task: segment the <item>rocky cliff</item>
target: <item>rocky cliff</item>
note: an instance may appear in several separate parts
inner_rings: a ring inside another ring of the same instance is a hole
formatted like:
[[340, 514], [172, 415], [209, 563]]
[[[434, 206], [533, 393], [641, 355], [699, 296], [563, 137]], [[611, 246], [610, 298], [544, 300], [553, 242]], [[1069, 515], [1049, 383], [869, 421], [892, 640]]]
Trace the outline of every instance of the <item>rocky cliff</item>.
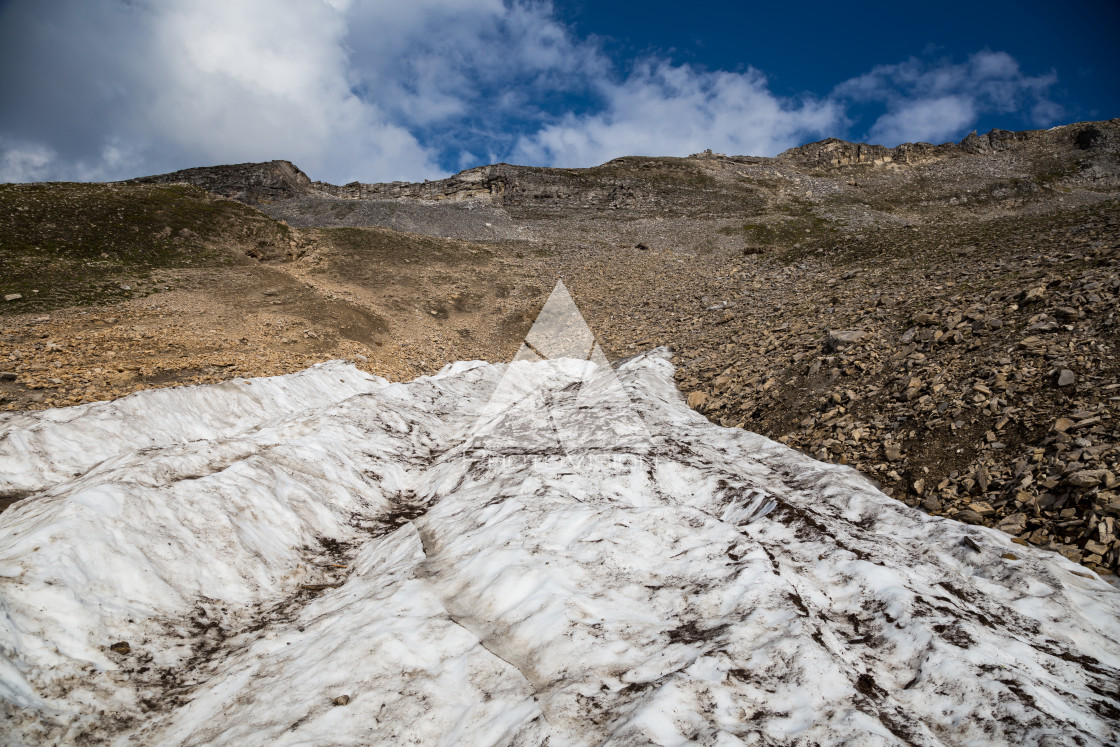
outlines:
[[994, 129], [981, 137], [975, 130], [957, 144], [952, 142], [936, 145], [925, 143], [905, 143], [893, 148], [865, 143], [854, 143], [832, 138], [789, 149], [778, 156], [775, 160], [815, 167], [835, 167], [860, 165], [896, 164], [917, 165], [952, 157], [988, 154], [1013, 148], [1016, 144], [1044, 136], [1045, 131], [1028, 131], [1016, 132]]
[[342, 186], [314, 181], [314, 187], [322, 194], [344, 199], [373, 200], [398, 200], [453, 203], [468, 202], [516, 208], [555, 207], [614, 209], [627, 208], [647, 208], [670, 209], [684, 193], [698, 190], [718, 193], [719, 187], [704, 173], [706, 166], [686, 159], [629, 157], [617, 159], [597, 167], [582, 169], [564, 169], [516, 166], [503, 163], [466, 170], [445, 179], [418, 183], [399, 182], [383, 183], [352, 183]]
[[250, 204], [257, 205], [307, 194], [314, 192], [311, 181], [306, 174], [291, 162], [284, 160], [275, 160], [267, 162], [192, 168], [161, 175], [151, 176], [130, 180], [130, 183], [151, 184], [164, 184], [185, 183], [195, 185], [214, 193]]

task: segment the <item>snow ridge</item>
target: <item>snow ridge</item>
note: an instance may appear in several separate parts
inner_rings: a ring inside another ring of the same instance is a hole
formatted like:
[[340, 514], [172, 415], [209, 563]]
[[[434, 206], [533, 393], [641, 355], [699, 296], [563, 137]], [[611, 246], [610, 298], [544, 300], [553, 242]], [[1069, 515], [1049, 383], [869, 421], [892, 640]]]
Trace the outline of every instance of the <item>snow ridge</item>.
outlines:
[[[1120, 598], [1114, 588], [1057, 555], [1013, 544], [1003, 533], [924, 515], [884, 496], [850, 468], [825, 464], [752, 433], [712, 425], [681, 403], [665, 351], [654, 351], [607, 371], [599, 360], [456, 364], [407, 384], [390, 384], [337, 361], [284, 377], [142, 393], [114, 402], [18, 416], [0, 423], [0, 489], [30, 496], [0, 516], [0, 721], [10, 743], [106, 741], [191, 744], [398, 743], [453, 744], [710, 744], [800, 743], [923, 744], [994, 742], [1112, 744], [1120, 738]], [[514, 380], [517, 397], [494, 396]]]

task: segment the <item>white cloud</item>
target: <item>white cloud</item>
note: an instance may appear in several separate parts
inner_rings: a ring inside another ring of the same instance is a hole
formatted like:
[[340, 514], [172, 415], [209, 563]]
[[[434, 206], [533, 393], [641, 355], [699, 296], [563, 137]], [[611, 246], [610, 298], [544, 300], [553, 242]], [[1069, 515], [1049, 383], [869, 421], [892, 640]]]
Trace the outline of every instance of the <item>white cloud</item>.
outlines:
[[586, 166], [628, 154], [685, 155], [708, 148], [728, 153], [771, 154], [802, 142], [806, 138], [829, 134], [843, 123], [843, 114], [834, 102], [814, 100], [796, 102], [781, 100], [769, 91], [765, 77], [754, 69], [741, 73], [699, 71], [687, 65], [674, 66], [665, 62], [646, 62], [620, 83], [602, 83], [600, 93], [608, 101], [603, 111], [582, 116], [570, 116], [518, 141], [514, 158], [563, 166]]
[[158, 81], [154, 81], [147, 117], [150, 130], [180, 149], [221, 162], [286, 158], [342, 182], [378, 174], [406, 174], [412, 178], [433, 177], [439, 170], [406, 127], [387, 121], [376, 103], [355, 96], [348, 84], [348, 60], [342, 43], [347, 32], [346, 18], [324, 3], [278, 4], [269, 0], [240, 0], [237, 4], [218, 0], [187, 0], [165, 7], [156, 20], [155, 38], [166, 63]]
[[504, 115], [523, 120], [538, 114], [539, 99], [563, 91], [583, 91], [598, 77], [606, 74], [610, 66], [595, 45], [574, 39], [553, 17], [549, 4], [492, 0], [464, 3], [453, 0], [417, 0], [403, 4], [355, 3], [351, 11], [347, 41], [351, 63], [351, 78], [360, 90], [398, 120], [420, 128], [438, 125], [455, 116], [478, 122], [494, 122]]
[[91, 181], [104, 179], [106, 174], [113, 174], [135, 162], [135, 155], [124, 146], [108, 142], [97, 152], [89, 156], [72, 160], [63, 158], [55, 149], [41, 142], [31, 141], [20, 141], [0, 136], [0, 182], [71, 181]]
[[954, 137], [976, 120], [977, 114], [973, 99], [966, 96], [948, 95], [935, 98], [926, 98], [905, 102], [879, 117], [875, 122], [868, 135], [868, 139], [876, 143], [894, 145], [904, 142], [943, 142]]
[[[538, 100], [561, 91], [583, 90], [610, 66], [594, 45], [576, 40], [553, 18], [550, 4], [538, 2], [427, 0], [393, 3], [376, 0], [237, 0], [23, 0], [3, 9], [5, 23], [0, 28], [0, 57], [7, 47], [11, 63], [0, 66], [0, 88], [6, 100], [19, 99], [54, 123], [50, 136], [37, 143], [54, 155], [40, 159], [34, 174], [76, 173], [79, 160], [95, 178], [116, 178], [200, 164], [286, 158], [296, 162], [314, 177], [335, 181], [427, 178], [442, 175], [437, 158], [453, 161], [464, 152], [506, 153], [514, 138], [502, 130], [505, 120], [529, 121], [541, 114]], [[33, 145], [41, 121], [0, 115], [0, 132]], [[127, 142], [132, 161], [102, 162], [95, 156], [111, 142]], [[33, 87], [22, 80], [26, 70], [45, 70]], [[32, 171], [12, 166], [0, 178], [21, 178]], [[27, 162], [28, 145], [10, 155], [13, 162]]]
[[42, 143], [14, 142], [5, 138], [0, 138], [0, 181], [9, 182], [25, 182], [40, 181], [50, 176], [51, 169], [57, 158], [57, 154], [48, 146]]
[[956, 137], [987, 112], [1029, 112], [1039, 124], [1050, 124], [1062, 112], [1047, 96], [1056, 76], [1025, 76], [1010, 55], [982, 51], [960, 64], [911, 61], [880, 67], [844, 83], [828, 95], [791, 100], [775, 96], [762, 72], [709, 71], [655, 57], [637, 63], [624, 75], [594, 40], [576, 38], [543, 0], [413, 0], [403, 3], [363, 0], [13, 0], [0, 10], [0, 180], [121, 178], [199, 165], [284, 158], [294, 161], [313, 177], [336, 182], [429, 178], [485, 160], [586, 167], [629, 153], [681, 155], [705, 149], [764, 156], [818, 137], [845, 135], [854, 106], [883, 109], [865, 136], [886, 143]]
[[[38, 159], [37, 172], [55, 178], [84, 171], [92, 178], [117, 178], [157, 170], [203, 164], [281, 158], [291, 159], [318, 177], [345, 181], [358, 178], [425, 178], [441, 173], [431, 155], [402, 123], [389, 122], [375, 102], [359, 98], [349, 86], [349, 62], [344, 43], [348, 28], [345, 16], [325, 3], [279, 3], [266, 0], [170, 0], [146, 3], [96, 3], [74, 0], [57, 4], [48, 23], [29, 23], [32, 36], [23, 70], [32, 69], [38, 58], [62, 71], [61, 79], [41, 81], [45, 87], [63, 85], [80, 97], [43, 100], [41, 92], [31, 94], [45, 110], [74, 124], [55, 137], [78, 141], [77, 152], [47, 141], [40, 146], [55, 155]], [[2, 160], [27, 163], [28, 143]], [[0, 179], [18, 179], [29, 171], [12, 168], [0, 173]], [[112, 152], [113, 159], [93, 155]]]
[[887, 110], [870, 126], [866, 137], [873, 142], [892, 145], [907, 141], [939, 142], [957, 137], [984, 113], [1009, 113], [1029, 109], [1037, 125], [1049, 125], [1063, 114], [1061, 107], [1048, 98], [1048, 92], [1058, 79], [1054, 72], [1034, 77], [1023, 75], [1016, 60], [1006, 53], [986, 51], [971, 55], [966, 62], [931, 64], [914, 58], [898, 64], [878, 66], [868, 73], [844, 82], [835, 88], [832, 96], [841, 101], [883, 104]]

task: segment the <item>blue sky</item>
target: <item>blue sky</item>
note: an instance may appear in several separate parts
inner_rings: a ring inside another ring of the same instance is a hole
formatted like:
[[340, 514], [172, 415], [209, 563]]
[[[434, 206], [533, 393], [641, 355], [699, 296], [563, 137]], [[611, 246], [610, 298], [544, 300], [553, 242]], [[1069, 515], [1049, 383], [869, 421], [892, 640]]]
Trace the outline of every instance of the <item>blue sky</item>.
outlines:
[[705, 149], [763, 156], [827, 136], [881, 143], [958, 140], [973, 129], [1021, 129], [1120, 116], [1120, 47], [1111, 38], [1120, 26], [1120, 2], [1091, 0], [1072, 6], [1026, 0], [961, 6], [885, 3], [620, 2], [505, 0], [0, 0], [0, 181], [117, 179], [199, 165], [287, 158], [318, 179], [339, 182], [434, 178], [468, 167], [499, 161], [569, 167], [590, 166], [624, 154], [683, 155]]
[[[931, 61], [946, 59], [959, 61], [984, 49], [1009, 53], [1028, 74], [1058, 73], [1049, 95], [1063, 107], [1063, 122], [1120, 117], [1120, 1], [1092, 0], [1074, 6], [1049, 0], [993, 0], [970, 6], [947, 6], [942, 3], [868, 2], [846, 5], [833, 2], [755, 3], [720, 1], [697, 4], [651, 0], [643, 4], [575, 1], [557, 5], [558, 15], [578, 33], [602, 35], [605, 49], [618, 64], [644, 54], [664, 55], [678, 62], [734, 71], [751, 64], [767, 73], [772, 92], [791, 97], [807, 91], [819, 93], [881, 65], [887, 65], [915, 57]], [[1021, 129], [1036, 126], [1026, 111], [983, 114], [975, 125], [983, 132], [992, 128]], [[861, 133], [856, 121], [852, 135]]]

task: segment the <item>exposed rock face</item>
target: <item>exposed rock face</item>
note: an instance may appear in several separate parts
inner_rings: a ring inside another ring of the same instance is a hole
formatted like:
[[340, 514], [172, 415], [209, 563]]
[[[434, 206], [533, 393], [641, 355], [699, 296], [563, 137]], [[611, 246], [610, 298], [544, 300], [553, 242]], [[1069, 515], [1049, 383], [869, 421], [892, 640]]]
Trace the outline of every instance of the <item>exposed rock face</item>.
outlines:
[[1114, 126], [1115, 120], [1103, 123], [1085, 123], [1077, 127], [1072, 139], [1081, 156], [1077, 162], [1077, 171], [1065, 180], [1094, 189], [1115, 189], [1120, 187], [1120, 131]]
[[[346, 199], [371, 200], [395, 200], [456, 203], [469, 202], [516, 208], [573, 208], [616, 209], [625, 208], [671, 210], [685, 193], [707, 187], [717, 192], [714, 184], [706, 184], [699, 165], [677, 158], [630, 158], [617, 159], [601, 166], [588, 169], [558, 169], [516, 166], [502, 163], [463, 171], [446, 179], [416, 183], [401, 182], [381, 183], [350, 183], [342, 187], [316, 181], [313, 187], [323, 194]], [[666, 172], [684, 177], [677, 184], [665, 179]]]
[[829, 138], [825, 140], [790, 149], [779, 155], [779, 159], [829, 167], [859, 164], [873, 164], [893, 161], [896, 149], [890, 149], [883, 146], [848, 142], [834, 138]]
[[363, 183], [355, 181], [342, 186], [321, 182], [314, 182], [314, 187], [326, 194], [347, 199], [374, 199], [378, 200], [406, 198], [437, 201], [448, 200], [452, 201], [475, 200], [501, 203], [510, 182], [510, 173], [518, 169], [505, 164], [497, 164], [466, 170], [446, 179], [419, 183], [402, 182], [378, 183]]
[[1025, 141], [1031, 137], [1033, 131], [1019, 132], [1012, 132], [994, 129], [984, 136], [980, 136], [974, 131], [959, 143], [959, 147], [967, 153], [986, 153], [996, 151], [1005, 150], [1012, 147], [1015, 143]]
[[251, 163], [187, 169], [162, 175], [144, 177], [130, 181], [134, 183], [151, 183], [158, 184], [187, 183], [195, 185], [214, 193], [254, 205], [311, 193], [314, 191], [311, 181], [298, 167], [285, 159], [261, 163]]
[[958, 144], [948, 143], [937, 145], [926, 143], [905, 143], [893, 148], [876, 145], [849, 142], [832, 138], [790, 149], [779, 155], [776, 160], [821, 167], [836, 167], [858, 165], [873, 165], [893, 163], [915, 165], [962, 155], [981, 155], [1006, 150], [1017, 144], [1039, 136], [1043, 131], [1012, 132], [994, 129], [981, 137], [974, 131]]

